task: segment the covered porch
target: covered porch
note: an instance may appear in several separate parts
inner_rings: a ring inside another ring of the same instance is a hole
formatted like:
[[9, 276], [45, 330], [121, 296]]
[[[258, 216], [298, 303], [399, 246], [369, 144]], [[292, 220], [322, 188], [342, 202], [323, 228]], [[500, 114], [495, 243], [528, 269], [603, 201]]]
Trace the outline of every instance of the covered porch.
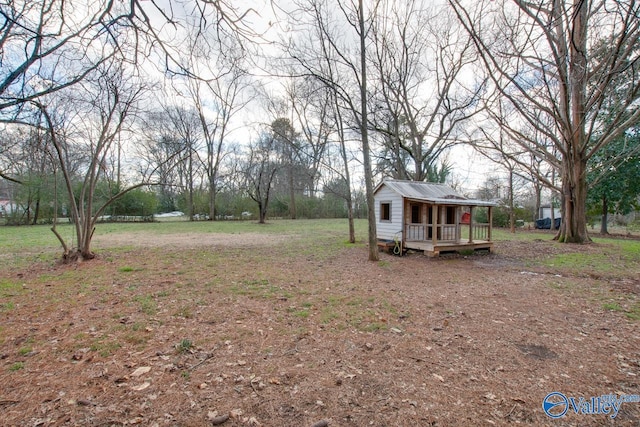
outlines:
[[405, 199], [403, 228], [402, 235], [403, 250], [410, 249], [423, 251], [427, 256], [437, 256], [443, 252], [451, 252], [485, 250], [491, 252], [493, 248], [491, 223], [492, 223], [492, 206], [486, 206], [488, 223], [474, 223], [475, 210], [480, 207], [470, 204], [463, 204], [461, 200], [452, 200], [447, 203], [431, 203], [420, 200]]

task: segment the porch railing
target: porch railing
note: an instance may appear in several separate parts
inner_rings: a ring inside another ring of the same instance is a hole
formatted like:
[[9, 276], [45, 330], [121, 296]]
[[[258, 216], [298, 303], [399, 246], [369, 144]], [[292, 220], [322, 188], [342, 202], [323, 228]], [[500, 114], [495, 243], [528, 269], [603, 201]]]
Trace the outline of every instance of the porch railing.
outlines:
[[473, 239], [476, 240], [482, 240], [486, 241], [490, 240], [489, 237], [489, 224], [487, 223], [474, 223], [473, 226]]
[[437, 241], [458, 241], [457, 229], [457, 225], [438, 225], [438, 230]]
[[[405, 238], [409, 241], [424, 241], [431, 240], [433, 236], [433, 225], [415, 224], [410, 224], [405, 226]], [[457, 225], [437, 225], [437, 240], [446, 242], [451, 241], [458, 241], [457, 229]]]
[[[409, 224], [405, 226], [405, 239], [408, 241], [427, 241], [432, 239], [434, 226], [427, 224]], [[468, 238], [468, 234], [463, 230], [461, 235], [459, 236], [457, 232], [457, 226], [452, 224], [444, 225], [437, 225], [437, 241], [444, 242], [454, 242], [459, 240], [465, 240]], [[490, 240], [489, 223], [474, 223], [472, 232], [473, 240], [481, 240], [486, 241]]]
[[427, 226], [425, 225], [406, 225], [405, 232], [405, 236], [406, 240], [411, 241], [419, 241], [426, 240], [426, 236], [427, 236], [426, 232]]

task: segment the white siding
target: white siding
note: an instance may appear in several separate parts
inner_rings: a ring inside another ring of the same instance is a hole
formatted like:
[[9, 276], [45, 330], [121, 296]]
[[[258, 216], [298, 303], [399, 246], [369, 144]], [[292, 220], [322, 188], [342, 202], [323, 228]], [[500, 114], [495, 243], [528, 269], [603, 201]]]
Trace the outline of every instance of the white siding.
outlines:
[[[377, 239], [389, 240], [393, 240], [395, 236], [401, 237], [401, 233], [403, 226], [403, 201], [401, 196], [384, 184], [375, 194], [375, 207], [377, 234]], [[380, 204], [391, 202], [391, 221], [380, 221]]]
[[[547, 206], [540, 208], [540, 214], [539, 218], [542, 219], [547, 218], [551, 218], [551, 207]], [[561, 218], [561, 209], [559, 208], [554, 208], [554, 219]]]

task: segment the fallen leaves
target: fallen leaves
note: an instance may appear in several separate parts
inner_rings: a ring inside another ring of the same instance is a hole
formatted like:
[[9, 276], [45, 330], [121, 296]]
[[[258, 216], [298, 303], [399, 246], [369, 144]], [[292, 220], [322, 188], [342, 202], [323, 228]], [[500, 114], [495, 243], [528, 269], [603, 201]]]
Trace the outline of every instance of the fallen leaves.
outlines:
[[229, 414], [217, 415], [217, 412], [209, 412], [208, 416], [209, 420], [213, 426], [221, 425], [230, 419], [230, 415]]
[[131, 377], [139, 377], [151, 371], [151, 367], [147, 366], [137, 368], [133, 373], [130, 374]]
[[137, 391], [141, 391], [147, 388], [152, 384], [148, 381], [141, 384], [137, 385], [131, 387], [132, 390]]

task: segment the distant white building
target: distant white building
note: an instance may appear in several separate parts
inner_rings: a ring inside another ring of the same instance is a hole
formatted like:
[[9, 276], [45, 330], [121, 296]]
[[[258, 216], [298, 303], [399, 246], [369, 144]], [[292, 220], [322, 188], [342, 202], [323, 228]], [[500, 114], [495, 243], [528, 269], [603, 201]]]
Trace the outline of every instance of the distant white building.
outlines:
[[0, 217], [2, 217], [7, 216], [13, 213], [17, 210], [17, 206], [9, 200], [5, 200], [4, 199], [0, 200]]
[[[540, 219], [551, 218], [551, 208], [550, 204], [545, 206], [541, 206], [539, 211], [539, 215], [538, 218]], [[561, 209], [556, 207], [553, 211], [554, 213], [554, 219], [555, 219], [561, 218]]]

